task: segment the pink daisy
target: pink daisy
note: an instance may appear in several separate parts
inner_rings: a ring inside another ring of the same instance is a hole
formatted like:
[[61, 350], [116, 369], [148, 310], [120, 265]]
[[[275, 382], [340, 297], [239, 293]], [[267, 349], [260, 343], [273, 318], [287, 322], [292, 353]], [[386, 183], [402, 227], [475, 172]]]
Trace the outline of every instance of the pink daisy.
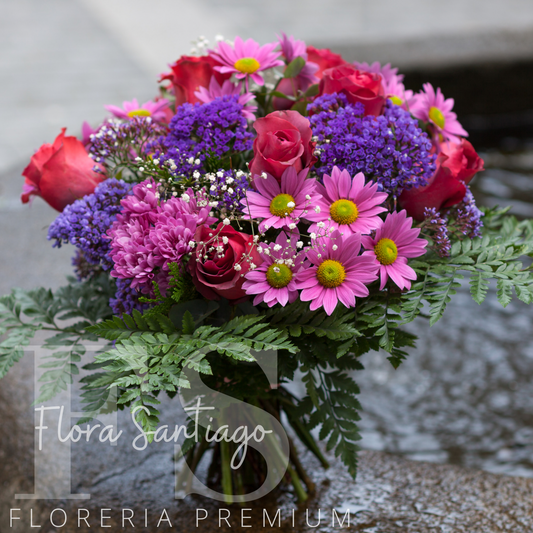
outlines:
[[410, 110], [414, 117], [429, 123], [433, 130], [436, 137], [442, 136], [442, 138], [457, 143], [461, 142], [458, 136], [467, 137], [468, 133], [463, 128], [457, 119], [457, 115], [451, 111], [454, 105], [454, 99], [445, 99], [439, 87], [436, 92], [430, 82], [423, 85], [424, 91], [415, 96], [415, 102], [411, 105]]
[[390, 63], [383, 66], [378, 62], [375, 62], [371, 64], [364, 62], [357, 62], [357, 61], [353, 63], [358, 69], [366, 72], [380, 74], [382, 78], [382, 84], [386, 94], [390, 85], [400, 83], [403, 81], [404, 76], [398, 73], [398, 68], [392, 68]]
[[244, 42], [240, 37], [236, 37], [233, 47], [222, 41], [218, 43], [218, 49], [208, 51], [210, 55], [223, 65], [214, 67], [214, 69], [222, 73], [235, 73], [237, 79], [241, 79], [250, 77], [259, 85], [263, 85], [264, 81], [259, 72], [263, 71], [270, 68], [283, 65], [283, 61], [278, 59], [280, 52], [274, 50], [278, 45], [278, 43], [271, 43], [261, 46], [251, 38]]
[[315, 74], [319, 68], [318, 64], [308, 61], [307, 47], [304, 41], [299, 40], [295, 40], [293, 36], [288, 37], [285, 33], [282, 32], [281, 37], [279, 35], [278, 38], [282, 53], [287, 63], [288, 64], [298, 57], [303, 58], [306, 62], [304, 66], [298, 74], [296, 78], [299, 89], [303, 91], [306, 91], [310, 85], [318, 83], [320, 80]]
[[347, 170], [341, 170], [335, 166], [332, 170], [331, 176], [324, 174], [323, 179], [324, 185], [317, 183], [317, 192], [323, 197], [318, 200], [319, 210], [310, 210], [303, 218], [316, 222], [309, 228], [309, 232], [316, 232], [318, 228], [325, 228], [325, 232], [330, 232], [331, 228], [340, 230], [347, 236], [353, 233], [369, 233], [381, 224], [381, 220], [378, 215], [388, 209], [380, 205], [387, 199], [387, 194], [379, 192], [377, 183], [370, 182], [365, 185], [365, 179], [363, 174], [359, 173], [352, 178]]
[[212, 102], [215, 98], [225, 96], [238, 96], [238, 101], [243, 107], [242, 114], [246, 119], [255, 120], [254, 112], [257, 111], [257, 106], [251, 105], [245, 105], [249, 102], [254, 99], [254, 94], [247, 92], [241, 95], [242, 84], [235, 84], [228, 80], [225, 80], [221, 87], [214, 76], [212, 76], [210, 81], [209, 88], [201, 87], [193, 94], [202, 102], [207, 103]]
[[167, 117], [166, 110], [169, 102], [165, 99], [161, 99], [156, 102], [149, 101], [140, 105], [135, 97], [131, 102], [125, 101], [124, 100], [122, 108], [111, 105], [104, 106], [106, 110], [112, 113], [115, 117], [127, 120], [136, 116], [150, 117], [159, 122], [165, 122]]
[[256, 294], [253, 303], [255, 306], [264, 301], [269, 307], [273, 307], [277, 302], [284, 307], [287, 303], [292, 303], [298, 298], [298, 293], [294, 279], [294, 275], [308, 266], [304, 253], [297, 253], [297, 238], [294, 234], [290, 238], [282, 231], [274, 242], [267, 245], [259, 245], [258, 250], [263, 262], [259, 267], [246, 273], [243, 288], [247, 294]]
[[362, 238], [363, 245], [366, 250], [363, 255], [374, 259], [378, 267], [381, 278], [380, 291], [384, 288], [389, 277], [401, 289], [410, 289], [411, 281], [417, 278], [415, 271], [407, 265], [407, 259], [421, 256], [426, 253], [427, 240], [418, 237], [421, 229], [412, 227], [413, 219], [407, 217], [406, 210], [391, 213], [377, 230], [374, 237], [367, 236]]
[[318, 203], [320, 196], [315, 192], [318, 182], [314, 179], [306, 179], [309, 169], [304, 169], [298, 173], [293, 167], [289, 167], [283, 172], [280, 183], [270, 174], [264, 172], [263, 177], [257, 177], [254, 182], [257, 192], [248, 190], [241, 202], [244, 206], [245, 218], [249, 220], [260, 218], [264, 219], [259, 223], [259, 230], [263, 232], [270, 228], [285, 228], [294, 229], [302, 217], [307, 218], [308, 210], [314, 208]]
[[344, 239], [339, 231], [335, 231], [329, 236], [315, 240], [315, 246], [306, 250], [306, 257], [313, 263], [311, 267], [303, 269], [295, 275], [296, 288], [302, 291], [299, 298], [303, 301], [311, 301], [310, 310], [315, 310], [322, 306], [328, 315], [332, 314], [339, 301], [348, 308], [355, 307], [355, 297], [366, 297], [370, 293], [366, 285], [374, 282], [377, 278], [378, 267], [374, 258], [359, 255], [361, 247], [361, 235], [353, 234]]
[[409, 111], [412, 105], [416, 102], [416, 98], [412, 90], [406, 90], [404, 84], [400, 81], [394, 81], [389, 83], [385, 91], [386, 97], [390, 99], [394, 104], [401, 106], [405, 110]]

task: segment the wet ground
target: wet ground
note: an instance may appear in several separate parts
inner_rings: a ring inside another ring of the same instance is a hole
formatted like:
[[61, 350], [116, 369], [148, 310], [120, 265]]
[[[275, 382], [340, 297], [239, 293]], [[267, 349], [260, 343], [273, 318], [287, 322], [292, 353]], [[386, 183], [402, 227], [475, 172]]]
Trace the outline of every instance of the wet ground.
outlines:
[[[409, 325], [409, 330], [419, 336], [418, 346], [396, 372], [387, 362], [384, 354], [366, 354], [365, 359], [366, 370], [358, 374], [357, 379], [362, 389], [361, 400], [364, 410], [361, 425], [363, 429], [363, 448], [399, 453], [411, 459], [462, 465], [505, 474], [533, 477], [533, 307], [514, 300], [505, 310], [500, 306], [493, 291], [481, 307], [471, 299], [466, 285], [450, 304], [442, 320], [431, 329], [422, 318]], [[491, 148], [482, 153], [488, 171], [479, 175], [474, 183], [476, 199], [480, 205], [512, 205], [511, 213], [524, 217], [533, 217], [533, 142], [507, 136], [499, 149]]]

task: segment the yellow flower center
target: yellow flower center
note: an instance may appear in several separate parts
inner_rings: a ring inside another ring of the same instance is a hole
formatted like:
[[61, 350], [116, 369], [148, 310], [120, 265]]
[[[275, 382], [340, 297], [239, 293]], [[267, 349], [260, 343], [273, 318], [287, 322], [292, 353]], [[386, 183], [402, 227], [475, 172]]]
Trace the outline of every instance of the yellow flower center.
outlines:
[[242, 58], [238, 60], [234, 63], [234, 67], [239, 71], [246, 74], [252, 74], [256, 72], [260, 67], [260, 63], [255, 58], [249, 57], [245, 57], [247, 58]]
[[137, 109], [135, 110], [129, 111], [127, 114], [129, 117], [142, 116], [146, 117], [151, 116], [151, 112], [145, 109]]
[[[280, 194], [275, 197], [272, 200], [269, 208], [272, 215], [282, 217], [288, 216], [295, 208], [295, 203], [294, 199], [291, 195], [287, 194]], [[291, 203], [293, 204], [291, 206], [287, 205]]]
[[374, 249], [377, 258], [380, 263], [384, 265], [389, 265], [395, 262], [398, 256], [398, 252], [396, 244], [391, 239], [385, 238], [381, 238], [375, 246]]
[[293, 274], [289, 267], [283, 264], [273, 264], [268, 267], [267, 271], [266, 276], [267, 281], [270, 286], [276, 288], [282, 288], [288, 285], [292, 279]]
[[339, 261], [331, 260], [326, 260], [321, 263], [317, 270], [317, 274], [316, 275], [319, 282], [322, 286], [329, 288], [333, 288], [342, 284], [346, 277], [346, 273], [344, 267]]
[[331, 204], [330, 209], [330, 214], [333, 220], [339, 224], [346, 225], [350, 224], [356, 221], [359, 215], [357, 207], [355, 203], [349, 200], [345, 199], [340, 199]]
[[437, 126], [442, 129], [444, 128], [445, 124], [445, 118], [441, 110], [436, 107], [432, 106], [429, 111], [429, 119]]
[[392, 103], [396, 105], [401, 106], [404, 102], [402, 99], [397, 96], [392, 96], [388, 98]]

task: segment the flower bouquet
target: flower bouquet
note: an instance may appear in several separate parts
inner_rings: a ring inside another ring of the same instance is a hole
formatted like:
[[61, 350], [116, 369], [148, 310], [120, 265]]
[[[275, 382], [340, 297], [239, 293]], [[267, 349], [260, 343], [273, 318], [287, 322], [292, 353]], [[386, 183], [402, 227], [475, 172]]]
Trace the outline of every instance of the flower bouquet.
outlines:
[[[177, 489], [236, 501], [251, 501], [287, 480], [302, 501], [314, 486], [297, 452], [306, 446], [326, 468], [329, 463], [317, 441], [322, 441], [356, 476], [359, 406], [354, 371], [362, 370], [361, 355], [373, 350], [386, 350], [391, 365], [398, 367], [417, 338], [402, 327], [421, 315], [436, 323], [467, 275], [473, 300], [483, 302], [491, 280], [495, 280], [500, 303], [507, 306], [513, 295], [530, 304], [533, 299], [533, 277], [520, 258], [533, 255], [533, 223], [506, 215], [506, 209], [478, 209], [468, 184], [484, 166], [452, 110], [454, 102], [426, 83], [419, 94], [405, 88], [397, 71], [389, 65], [350, 63], [329, 50], [315, 48], [284, 34], [276, 42], [261, 46], [252, 40], [219, 41], [211, 48], [201, 39], [193, 55], [180, 57], [161, 78], [159, 96], [141, 105], [136, 100], [106, 107], [110, 115], [94, 128], [84, 123], [81, 141], [62, 131], [52, 144], [42, 145], [24, 171], [23, 203], [38, 195], [60, 212], [47, 233], [54, 246], [75, 245], [74, 275], [61, 290], [15, 290], [0, 300], [0, 332], [7, 335], [0, 345], [0, 375], [5, 375], [38, 330], [52, 331], [44, 346], [55, 351], [41, 378], [40, 401], [47, 401], [68, 385], [84, 363], [83, 394], [88, 420], [103, 410], [130, 408], [147, 442], [168, 440], [168, 426], [160, 427], [158, 406], [161, 393], [180, 397], [190, 418], [179, 453], [183, 466]], [[83, 359], [86, 341], [105, 341], [106, 345], [89, 361]], [[203, 484], [194, 475], [204, 456], [211, 461], [208, 479]], [[306, 387], [293, 387], [295, 378]]]

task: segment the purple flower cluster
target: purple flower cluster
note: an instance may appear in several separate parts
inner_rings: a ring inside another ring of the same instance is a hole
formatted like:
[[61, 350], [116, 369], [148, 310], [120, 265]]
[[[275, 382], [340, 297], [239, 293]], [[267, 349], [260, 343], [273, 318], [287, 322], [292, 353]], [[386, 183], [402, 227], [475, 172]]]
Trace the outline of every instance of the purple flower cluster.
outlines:
[[313, 135], [317, 139], [316, 154], [319, 159], [315, 166], [318, 175], [330, 174], [334, 166], [348, 170], [352, 176], [362, 171], [367, 178], [377, 182], [381, 190], [398, 195], [405, 189], [424, 186], [435, 171], [435, 156], [431, 154], [432, 145], [428, 136], [419, 128], [418, 123], [407, 111], [387, 100], [383, 116], [364, 116], [364, 107], [361, 103], [349, 104], [344, 94], [328, 94], [318, 98], [308, 107]]
[[117, 279], [116, 283], [117, 287], [115, 298], [111, 298], [109, 304], [112, 309], [114, 314], [120, 316], [125, 313], [130, 315], [134, 309], [135, 309], [141, 312], [149, 308], [149, 304], [140, 301], [141, 294], [135, 289], [131, 287], [131, 280]]
[[132, 163], [136, 157], [145, 155], [161, 135], [165, 134], [167, 130], [165, 126], [153, 121], [151, 117], [139, 117], [132, 117], [132, 118], [124, 122], [114, 119], [109, 120], [103, 123], [96, 132], [90, 135], [88, 147], [89, 156], [96, 162], [105, 162], [108, 168], [123, 167]]
[[243, 172], [239, 170], [225, 170], [221, 169], [214, 173], [205, 175], [209, 182], [209, 196], [219, 202], [217, 209], [225, 208], [229, 212], [242, 211], [241, 199], [246, 198], [246, 192], [250, 187], [247, 175]]
[[53, 247], [60, 247], [65, 243], [69, 243], [77, 247], [83, 254], [83, 259], [88, 263], [94, 265], [101, 264], [104, 269], [109, 269], [112, 265], [108, 255], [110, 248], [109, 239], [105, 234], [111, 226], [121, 209], [121, 200], [131, 192], [131, 186], [122, 180], [108, 179], [98, 185], [93, 194], [88, 195], [65, 207], [63, 211], [50, 226], [48, 233], [48, 240], [55, 240]]
[[205, 172], [219, 167], [214, 160], [220, 161], [229, 156], [234, 152], [242, 152], [252, 149], [253, 134], [247, 130], [247, 122], [242, 113], [243, 106], [238, 102], [238, 96], [223, 96], [205, 104], [194, 104], [186, 103], [178, 107], [177, 113], [170, 122], [170, 131], [165, 138], [160, 139], [162, 153], [156, 150], [156, 156], [162, 162], [166, 161], [173, 162], [172, 169], [175, 175], [192, 176], [194, 171]]
[[451, 245], [449, 236], [446, 217], [441, 215], [435, 208], [425, 208], [425, 227], [430, 230], [434, 248], [437, 254], [441, 257], [450, 257]]
[[111, 240], [111, 255], [114, 265], [111, 275], [118, 278], [131, 280], [131, 287], [150, 293], [152, 280], [164, 284], [167, 278], [168, 264], [172, 262], [178, 262], [188, 253], [192, 251], [194, 244], [193, 239], [198, 225], [211, 224], [217, 220], [209, 215], [209, 208], [204, 197], [190, 190], [179, 198], [173, 197], [160, 205], [158, 187], [152, 179], [133, 186], [133, 195], [126, 198], [121, 202], [122, 209], [108, 233]]
[[459, 230], [466, 236], [470, 238], [480, 237], [483, 224], [481, 218], [483, 214], [476, 205], [474, 197], [469, 187], [467, 187], [467, 191], [461, 203], [456, 206], [456, 224]]

